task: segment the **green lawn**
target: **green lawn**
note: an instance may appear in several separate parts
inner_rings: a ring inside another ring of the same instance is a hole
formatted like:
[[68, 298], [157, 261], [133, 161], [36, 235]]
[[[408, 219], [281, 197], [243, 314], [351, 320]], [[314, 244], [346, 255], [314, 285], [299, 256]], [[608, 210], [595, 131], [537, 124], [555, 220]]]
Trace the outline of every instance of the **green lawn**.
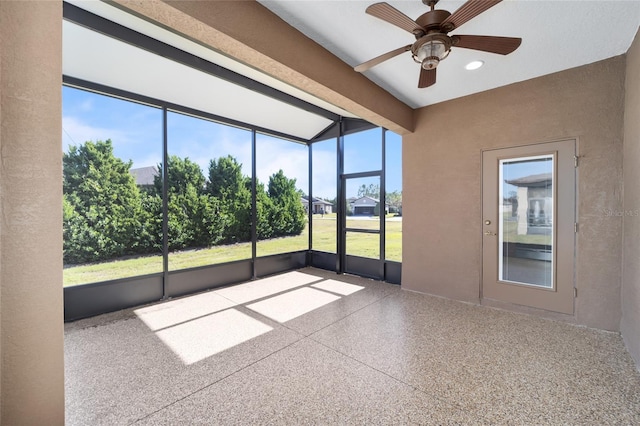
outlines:
[[517, 222], [514, 220], [509, 220], [505, 214], [506, 220], [503, 221], [503, 241], [514, 243], [533, 244], [552, 245], [552, 240], [551, 235], [533, 234], [517, 234]]
[[[64, 268], [64, 286], [70, 286], [162, 272], [162, 257], [160, 254]], [[169, 253], [169, 270], [177, 270], [251, 258], [251, 242], [201, 249], [180, 251]], [[322, 216], [316, 215], [313, 219], [313, 250], [336, 252], [336, 214]], [[257, 245], [257, 255], [262, 256], [308, 249], [308, 226], [301, 235], [260, 241]], [[347, 233], [347, 254], [366, 257], [379, 257], [379, 236], [374, 234]], [[402, 221], [386, 220], [386, 260], [401, 261], [402, 241]], [[377, 229], [378, 221], [348, 218], [347, 226], [352, 228]]]

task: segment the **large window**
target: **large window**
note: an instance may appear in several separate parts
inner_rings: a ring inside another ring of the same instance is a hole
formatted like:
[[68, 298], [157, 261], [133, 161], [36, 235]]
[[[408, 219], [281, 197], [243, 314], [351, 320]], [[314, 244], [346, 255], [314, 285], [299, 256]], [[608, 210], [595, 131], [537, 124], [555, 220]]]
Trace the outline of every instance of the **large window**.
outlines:
[[65, 286], [104, 281], [159, 272], [163, 270], [162, 247], [162, 199], [154, 189], [154, 179], [158, 171], [157, 167], [162, 158], [162, 113], [160, 109], [63, 86], [63, 182], [64, 282]]
[[264, 135], [258, 134], [256, 138], [256, 171], [257, 175], [256, 190], [257, 220], [257, 256], [261, 256], [298, 251], [308, 249], [307, 207], [304, 202], [308, 191], [308, 146]]
[[386, 201], [388, 212], [385, 223], [385, 248], [386, 260], [390, 260], [400, 262], [402, 261], [402, 141], [401, 136], [390, 131], [386, 131], [385, 136], [385, 142], [386, 150], [385, 157], [386, 161], [385, 168]]
[[313, 197], [312, 204], [307, 203], [306, 208], [313, 208], [312, 246], [313, 250], [334, 253], [337, 249], [336, 237], [337, 233], [337, 207], [338, 203], [337, 196], [337, 143], [335, 139], [324, 141], [312, 144], [312, 185]]
[[176, 270], [251, 258], [251, 132], [170, 111], [167, 116], [168, 142], [167, 174], [169, 270]]
[[[252, 258], [253, 186], [255, 181], [255, 206], [256, 256], [263, 256], [307, 250], [309, 246], [309, 216], [313, 222], [312, 249], [330, 253], [337, 253], [337, 170], [338, 142], [333, 139], [306, 145], [182, 113], [177, 109], [164, 112], [161, 108], [65, 86], [63, 90], [64, 238], [64, 286], [115, 280], [164, 272], [165, 259], [168, 272]], [[386, 132], [386, 194], [381, 194], [382, 146], [383, 129], [378, 128], [344, 136], [344, 168], [346, 174], [360, 174], [349, 178], [347, 188], [347, 253], [363, 257], [378, 257], [380, 236], [369, 232], [379, 230], [379, 215], [384, 213], [386, 220], [386, 260], [401, 261], [401, 209], [402, 205], [401, 138], [390, 132]], [[313, 193], [309, 198], [309, 156], [311, 152]], [[162, 258], [166, 243], [168, 258]], [[255, 153], [251, 148], [255, 137]]]

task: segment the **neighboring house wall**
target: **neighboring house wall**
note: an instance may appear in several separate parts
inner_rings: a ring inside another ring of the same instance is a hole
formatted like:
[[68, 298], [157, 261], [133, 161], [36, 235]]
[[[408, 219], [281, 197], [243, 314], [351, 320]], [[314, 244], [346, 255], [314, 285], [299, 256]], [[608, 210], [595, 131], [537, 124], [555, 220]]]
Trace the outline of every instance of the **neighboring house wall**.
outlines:
[[[577, 236], [576, 278], [578, 291], [574, 316], [564, 319], [585, 325], [610, 330], [619, 330], [621, 317], [621, 293], [622, 219], [604, 215], [605, 210], [622, 210], [622, 165], [625, 57], [621, 56], [607, 60], [420, 109], [415, 111], [416, 132], [403, 137], [403, 227], [412, 231], [403, 234], [402, 286], [406, 289], [477, 303], [480, 299], [482, 269], [481, 150], [573, 138], [577, 138], [581, 157], [578, 175], [578, 209], [580, 231]], [[539, 311], [539, 315], [554, 316]]]
[[354, 215], [374, 215], [375, 207], [378, 202], [379, 201], [367, 196], [354, 200], [352, 210]]
[[[350, 201], [350, 206], [352, 211], [354, 215], [375, 215], [376, 206], [379, 204], [379, 200], [368, 196], [364, 196]], [[389, 213], [389, 207], [387, 204], [385, 207], [385, 213]]]
[[625, 106], [625, 123], [623, 169], [624, 181], [624, 206], [625, 216], [623, 216], [624, 230], [623, 255], [622, 312], [621, 331], [626, 344], [637, 365], [640, 366], [640, 184], [640, 42], [640, 35], [636, 35], [636, 39], [627, 54]]
[[319, 214], [331, 214], [332, 212], [332, 204], [323, 202], [324, 201], [317, 201], [313, 203], [314, 213]]
[[[313, 214], [328, 214], [332, 213], [332, 209], [333, 205], [330, 203], [318, 198], [314, 197], [313, 206]], [[308, 200], [304, 198], [301, 198], [301, 202], [306, 212], [308, 212], [308, 208], [309, 204]]]

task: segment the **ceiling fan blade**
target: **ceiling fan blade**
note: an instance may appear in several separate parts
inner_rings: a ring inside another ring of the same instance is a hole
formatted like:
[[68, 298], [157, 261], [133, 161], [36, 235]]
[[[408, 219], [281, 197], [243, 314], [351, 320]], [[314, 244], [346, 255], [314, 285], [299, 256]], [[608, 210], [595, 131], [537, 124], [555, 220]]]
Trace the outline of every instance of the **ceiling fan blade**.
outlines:
[[441, 27], [446, 28], [447, 32], [451, 31], [456, 28], [458, 28], [465, 23], [502, 1], [503, 0], [469, 0], [441, 23]]
[[414, 31], [419, 31], [424, 32], [424, 30], [413, 20], [387, 3], [381, 2], [368, 6], [365, 12], [368, 14], [378, 18], [394, 25], [409, 32], [414, 33]]
[[487, 36], [463, 35], [452, 36], [453, 42], [453, 47], [472, 49], [505, 55], [509, 54], [516, 50], [520, 46], [522, 39], [520, 38], [507, 37]]
[[363, 63], [355, 67], [354, 70], [358, 72], [363, 72], [374, 66], [378, 64], [394, 57], [411, 49], [411, 45], [407, 45], [402, 47], [386, 53]]
[[436, 68], [429, 70], [427, 70], [421, 67], [420, 75], [419, 77], [418, 88], [425, 88], [435, 84], [436, 80]]

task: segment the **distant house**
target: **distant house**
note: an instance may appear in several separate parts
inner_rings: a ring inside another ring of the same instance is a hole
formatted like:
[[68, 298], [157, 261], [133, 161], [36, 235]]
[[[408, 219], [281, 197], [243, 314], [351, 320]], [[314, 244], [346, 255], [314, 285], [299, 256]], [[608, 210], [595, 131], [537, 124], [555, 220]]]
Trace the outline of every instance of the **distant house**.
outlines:
[[[314, 197], [312, 204], [313, 214], [328, 214], [332, 213], [333, 205], [332, 203], [326, 201], [319, 198]], [[309, 204], [308, 197], [301, 197], [301, 202], [308, 213], [309, 210]]]
[[153, 187], [155, 177], [159, 175], [159, 171], [156, 166], [147, 166], [149, 167], [136, 168], [130, 169], [130, 173], [134, 178], [137, 186], [144, 188], [149, 188]]
[[517, 198], [513, 204], [512, 208], [516, 213], [518, 225], [517, 226], [517, 235], [550, 233], [553, 220], [553, 198], [552, 177], [552, 173], [542, 173], [504, 181], [517, 187]]
[[[376, 214], [376, 206], [380, 204], [380, 200], [367, 196], [362, 197], [353, 199], [349, 199], [350, 208], [354, 215], [363, 215], [372, 216]], [[385, 214], [389, 213], [389, 207], [388, 202], [385, 206]]]

